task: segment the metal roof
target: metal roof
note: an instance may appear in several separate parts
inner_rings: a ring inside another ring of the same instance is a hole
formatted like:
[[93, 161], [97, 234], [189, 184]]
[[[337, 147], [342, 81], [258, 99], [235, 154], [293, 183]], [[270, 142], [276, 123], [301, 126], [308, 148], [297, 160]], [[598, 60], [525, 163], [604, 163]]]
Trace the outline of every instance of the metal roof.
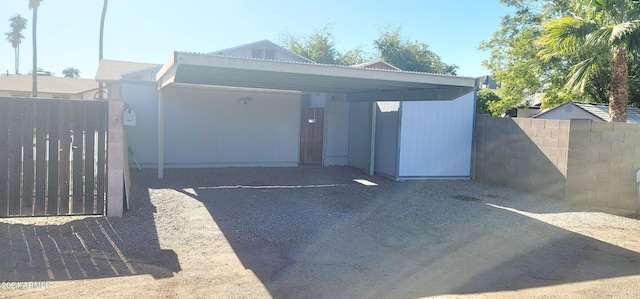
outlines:
[[476, 84], [475, 78], [401, 71], [358, 68], [332, 65], [277, 61], [192, 53], [174, 52], [165, 65], [161, 68], [156, 77], [161, 88], [169, 85], [180, 84], [193, 84], [213, 86], [223, 86], [336, 93], [345, 93], [349, 101], [397, 101], [420, 100], [452, 100], [474, 91]]

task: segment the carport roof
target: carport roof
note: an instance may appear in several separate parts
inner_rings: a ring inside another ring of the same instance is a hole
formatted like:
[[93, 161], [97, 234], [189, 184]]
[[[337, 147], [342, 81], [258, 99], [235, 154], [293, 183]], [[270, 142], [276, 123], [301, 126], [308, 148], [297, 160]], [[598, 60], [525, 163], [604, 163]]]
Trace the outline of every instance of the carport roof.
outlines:
[[345, 93], [349, 101], [393, 101], [424, 100], [452, 100], [473, 91], [476, 85], [475, 78], [413, 72], [359, 68], [331, 65], [244, 58], [216, 55], [179, 52], [174, 52], [158, 73], [156, 78], [161, 88], [169, 85], [182, 84], [190, 84], [214, 86], [224, 86], [335, 93]]

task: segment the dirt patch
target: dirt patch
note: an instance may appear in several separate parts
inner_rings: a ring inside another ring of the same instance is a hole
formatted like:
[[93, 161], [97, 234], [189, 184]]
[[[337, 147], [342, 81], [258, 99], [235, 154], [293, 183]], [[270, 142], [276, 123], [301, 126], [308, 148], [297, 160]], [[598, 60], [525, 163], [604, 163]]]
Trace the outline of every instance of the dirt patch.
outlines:
[[[568, 205], [562, 202], [512, 190], [473, 182], [444, 180], [397, 182], [379, 177], [370, 177], [355, 169], [338, 167], [302, 168], [243, 168], [166, 170], [164, 180], [158, 180], [154, 170], [134, 171], [131, 208], [121, 220], [96, 217], [21, 218], [0, 220], [0, 282], [47, 282], [46, 288], [0, 289], [0, 297], [73, 298], [77, 297], [244, 298], [327, 298], [346, 297], [405, 298], [437, 296], [472, 297], [635, 297], [640, 291], [640, 221]], [[378, 185], [366, 186], [352, 181], [362, 177]]]

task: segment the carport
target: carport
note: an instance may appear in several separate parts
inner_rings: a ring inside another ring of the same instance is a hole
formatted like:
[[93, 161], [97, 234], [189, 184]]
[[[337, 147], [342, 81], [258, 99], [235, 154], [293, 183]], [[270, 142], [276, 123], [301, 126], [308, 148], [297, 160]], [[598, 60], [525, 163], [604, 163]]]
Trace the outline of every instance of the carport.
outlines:
[[[166, 136], [165, 116], [172, 111], [165, 110], [166, 92], [167, 88], [175, 87], [195, 89], [210, 86], [251, 89], [268, 91], [273, 90], [311, 92], [320, 92], [345, 95], [346, 103], [361, 103], [369, 106], [368, 126], [369, 130], [369, 156], [367, 168], [369, 174], [373, 175], [375, 171], [376, 131], [376, 117], [379, 112], [376, 102], [443, 101], [450, 101], [471, 94], [475, 100], [476, 79], [472, 78], [399, 71], [368, 69], [330, 65], [278, 61], [180, 52], [175, 52], [156, 75], [158, 86], [158, 177], [162, 178], [165, 165], [165, 150]], [[472, 122], [473, 115], [466, 116]], [[399, 159], [397, 150], [395, 159]], [[398, 149], [400, 143], [396, 140]]]

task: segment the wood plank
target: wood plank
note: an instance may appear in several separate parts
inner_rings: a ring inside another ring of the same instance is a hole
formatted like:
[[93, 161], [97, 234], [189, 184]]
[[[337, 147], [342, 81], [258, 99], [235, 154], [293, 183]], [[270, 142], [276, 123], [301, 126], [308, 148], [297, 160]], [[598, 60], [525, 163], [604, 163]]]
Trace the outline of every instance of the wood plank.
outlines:
[[58, 182], [59, 186], [59, 215], [66, 215], [70, 213], [69, 204], [70, 174], [70, 162], [71, 140], [72, 108], [71, 103], [67, 101], [62, 101], [60, 108], [60, 147], [59, 170], [59, 178]]
[[107, 116], [108, 102], [106, 101], [102, 101], [96, 119], [99, 119], [97, 130], [98, 142], [98, 149], [96, 184], [97, 193], [96, 196], [96, 210], [97, 214], [105, 215], [105, 205], [104, 205], [106, 194], [105, 187], [107, 183], [106, 166], [106, 144]]
[[72, 208], [72, 214], [79, 214], [83, 213], [84, 177], [83, 179], [84, 173], [83, 157], [84, 151], [84, 138], [85, 122], [84, 115], [84, 103], [78, 102], [74, 103], [73, 112], [73, 142], [72, 146], [73, 164], [73, 169], [72, 174], [73, 178], [72, 195], [73, 199]]
[[20, 197], [21, 185], [22, 163], [21, 154], [22, 156], [22, 126], [21, 117], [22, 109], [21, 102], [23, 99], [12, 100], [9, 110], [10, 118], [9, 133], [9, 183], [8, 185], [9, 189], [8, 194], [9, 192], [9, 216], [16, 216], [20, 215]]
[[94, 193], [95, 189], [94, 170], [95, 170], [94, 163], [95, 162], [94, 155], [96, 154], [95, 149], [95, 134], [97, 122], [97, 108], [99, 108], [98, 103], [90, 102], [85, 103], [85, 126], [85, 159], [84, 163], [85, 173], [84, 189], [85, 187], [84, 200], [84, 214], [95, 214], [94, 207], [95, 209], [95, 197]]
[[40, 216], [45, 215], [45, 202], [47, 177], [46, 160], [47, 146], [48, 105], [49, 101], [36, 101], [35, 106], [36, 142], [36, 148], [35, 161], [36, 165], [35, 170], [35, 202], [34, 215]]
[[8, 198], [9, 164], [9, 136], [8, 132], [9, 128], [9, 118], [10, 100], [0, 98], [0, 217], [6, 217], [8, 214], [8, 204], [9, 196]]
[[47, 193], [46, 210], [47, 215], [58, 215], [58, 200], [59, 176], [58, 172], [59, 168], [60, 138], [60, 101], [52, 101], [49, 105], [49, 117], [48, 121], [49, 133], [49, 138], [48, 142], [49, 148], [48, 175], [47, 179], [48, 183]]
[[22, 144], [22, 187], [21, 210], [21, 216], [33, 216], [34, 200], [33, 192], [34, 184], [34, 133], [34, 100], [24, 100], [22, 107]]

